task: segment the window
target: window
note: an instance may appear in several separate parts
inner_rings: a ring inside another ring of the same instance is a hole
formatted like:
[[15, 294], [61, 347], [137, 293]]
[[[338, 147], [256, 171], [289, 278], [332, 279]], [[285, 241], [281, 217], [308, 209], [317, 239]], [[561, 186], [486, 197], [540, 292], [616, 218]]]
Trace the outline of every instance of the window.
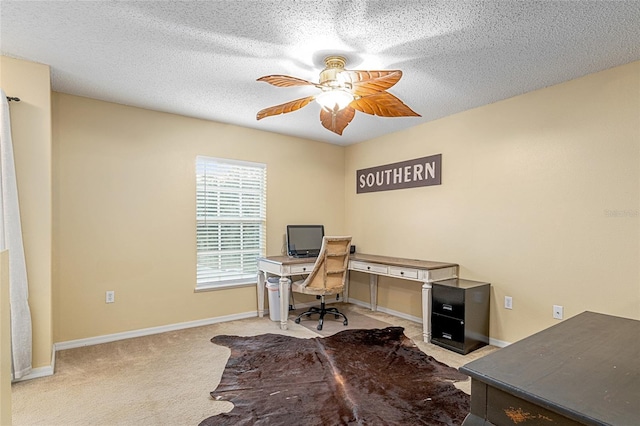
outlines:
[[226, 287], [236, 285], [255, 283], [257, 274], [257, 259], [265, 255], [266, 239], [266, 164], [261, 164], [198, 156], [196, 160], [197, 268], [197, 289]]

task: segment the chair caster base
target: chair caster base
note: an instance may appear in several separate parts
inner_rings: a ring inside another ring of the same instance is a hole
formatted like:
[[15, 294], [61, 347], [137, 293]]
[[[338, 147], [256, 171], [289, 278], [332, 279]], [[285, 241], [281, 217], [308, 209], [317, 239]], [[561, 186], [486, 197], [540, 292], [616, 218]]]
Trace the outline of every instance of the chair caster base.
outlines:
[[323, 326], [325, 315], [329, 314], [334, 315], [335, 319], [343, 318], [343, 325], [346, 326], [348, 325], [348, 320], [344, 314], [340, 312], [334, 307], [326, 308], [323, 300], [320, 307], [311, 307], [309, 310], [298, 315], [294, 320], [295, 324], [300, 324], [302, 317], [310, 318], [312, 314], [320, 314], [319, 322], [316, 328], [320, 332], [323, 328]]

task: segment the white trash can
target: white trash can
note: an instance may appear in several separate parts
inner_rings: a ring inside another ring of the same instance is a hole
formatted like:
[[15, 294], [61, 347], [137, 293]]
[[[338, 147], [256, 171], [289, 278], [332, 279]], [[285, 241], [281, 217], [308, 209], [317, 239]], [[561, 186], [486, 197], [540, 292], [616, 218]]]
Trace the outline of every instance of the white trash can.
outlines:
[[280, 321], [281, 319], [280, 297], [279, 284], [279, 277], [269, 277], [265, 285], [268, 293], [269, 313], [271, 321]]

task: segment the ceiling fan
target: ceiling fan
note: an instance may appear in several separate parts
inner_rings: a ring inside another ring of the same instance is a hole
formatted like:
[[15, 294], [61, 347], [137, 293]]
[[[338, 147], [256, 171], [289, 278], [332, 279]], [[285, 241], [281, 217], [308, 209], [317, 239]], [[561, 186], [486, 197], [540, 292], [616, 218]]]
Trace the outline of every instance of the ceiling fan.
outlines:
[[314, 86], [322, 91], [321, 93], [263, 109], [257, 113], [257, 121], [267, 117], [292, 112], [302, 108], [314, 100], [321, 105], [320, 116], [320, 121], [325, 128], [341, 136], [343, 131], [354, 118], [356, 110], [365, 113], [385, 117], [391, 117], [420, 116], [396, 97], [385, 90], [396, 84], [402, 76], [402, 70], [365, 71], [361, 70], [345, 70], [346, 59], [341, 56], [329, 56], [325, 58], [325, 69], [320, 72], [319, 83], [285, 75], [273, 75], [260, 77], [256, 81], [263, 81], [278, 87]]

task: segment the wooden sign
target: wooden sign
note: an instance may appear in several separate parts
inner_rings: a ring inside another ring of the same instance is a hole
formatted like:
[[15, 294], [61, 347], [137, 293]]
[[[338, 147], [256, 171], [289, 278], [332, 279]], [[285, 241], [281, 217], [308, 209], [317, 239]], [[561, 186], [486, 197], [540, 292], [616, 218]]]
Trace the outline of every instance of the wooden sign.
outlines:
[[357, 193], [364, 193], [437, 185], [441, 185], [441, 176], [442, 154], [429, 156], [391, 164], [358, 170], [356, 174], [356, 183]]

